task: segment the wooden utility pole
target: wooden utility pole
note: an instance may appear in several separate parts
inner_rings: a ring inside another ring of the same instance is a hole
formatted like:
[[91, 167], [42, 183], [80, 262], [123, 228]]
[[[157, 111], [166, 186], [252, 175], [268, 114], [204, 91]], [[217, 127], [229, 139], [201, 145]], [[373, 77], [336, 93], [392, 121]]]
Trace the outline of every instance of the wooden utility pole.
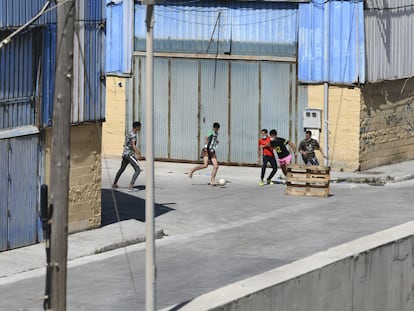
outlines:
[[67, 257], [68, 209], [69, 185], [70, 151], [70, 121], [72, 102], [73, 66], [73, 48], [74, 30], [75, 0], [57, 0], [57, 39], [56, 68], [52, 132], [51, 160], [50, 177], [50, 201], [53, 211], [51, 228], [50, 259], [51, 268], [50, 301], [50, 310], [59, 311], [66, 310]]

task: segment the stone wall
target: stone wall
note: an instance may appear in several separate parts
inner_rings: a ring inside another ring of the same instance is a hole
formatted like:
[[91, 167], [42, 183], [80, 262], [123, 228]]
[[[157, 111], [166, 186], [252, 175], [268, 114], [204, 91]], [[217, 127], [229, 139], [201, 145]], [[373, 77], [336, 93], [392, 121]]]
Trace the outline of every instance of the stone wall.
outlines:
[[[79, 125], [71, 127], [71, 152], [69, 184], [69, 192], [68, 231], [71, 233], [99, 227], [101, 223], [101, 146], [102, 124], [98, 122]], [[52, 130], [47, 128], [45, 135], [45, 182], [50, 185], [50, 165]]]
[[414, 79], [403, 79], [405, 80], [391, 81], [365, 85], [362, 89], [361, 122], [360, 154], [361, 168], [362, 170], [382, 165], [385, 165], [414, 159]]
[[[331, 168], [336, 171], [356, 171], [359, 167], [359, 137], [360, 111], [361, 93], [359, 88], [353, 88], [329, 86], [328, 105], [328, 121], [329, 133], [328, 137], [329, 141], [329, 160]], [[324, 135], [325, 127], [323, 123], [324, 117], [324, 85], [308, 85], [308, 107], [322, 109], [322, 131], [320, 134], [320, 145], [324, 147]], [[321, 164], [323, 160], [317, 152]]]

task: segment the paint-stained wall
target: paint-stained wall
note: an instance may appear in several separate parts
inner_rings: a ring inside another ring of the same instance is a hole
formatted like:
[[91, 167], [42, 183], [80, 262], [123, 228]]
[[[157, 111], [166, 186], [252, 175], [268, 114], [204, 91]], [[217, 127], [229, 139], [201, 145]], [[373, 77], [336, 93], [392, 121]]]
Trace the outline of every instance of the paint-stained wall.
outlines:
[[[68, 217], [69, 232], [75, 232], [99, 227], [101, 222], [101, 145], [102, 125], [98, 121], [97, 123], [90, 123], [71, 127], [71, 153], [69, 185], [69, 219]], [[45, 159], [46, 161], [46, 183], [49, 184], [50, 176], [51, 136], [51, 131], [47, 128], [46, 133]]]
[[361, 169], [365, 169], [414, 159], [414, 80], [405, 80], [390, 81], [373, 84], [367, 84], [362, 89], [361, 122]]
[[[331, 168], [336, 171], [356, 171], [359, 167], [359, 139], [360, 109], [361, 93], [359, 88], [351, 88], [330, 86], [328, 100], [329, 104], [328, 108], [329, 148], [329, 159]], [[324, 119], [324, 88], [321, 84], [317, 86], [308, 86], [308, 107], [322, 109], [322, 120]], [[324, 135], [325, 127], [322, 121], [322, 131], [320, 134], [320, 145], [324, 147]], [[317, 155], [322, 164], [323, 160], [318, 152]]]

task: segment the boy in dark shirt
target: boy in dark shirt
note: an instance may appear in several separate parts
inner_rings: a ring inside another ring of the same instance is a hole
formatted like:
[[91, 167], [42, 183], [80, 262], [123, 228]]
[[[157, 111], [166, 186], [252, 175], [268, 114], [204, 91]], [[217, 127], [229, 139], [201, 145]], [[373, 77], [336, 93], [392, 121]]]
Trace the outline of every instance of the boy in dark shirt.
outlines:
[[277, 152], [279, 164], [282, 170], [284, 175], [286, 176], [287, 171], [286, 166], [291, 163], [292, 157], [287, 148], [286, 145], [289, 145], [295, 156], [296, 158], [296, 148], [294, 144], [290, 141], [284, 138], [282, 138], [277, 136], [277, 131], [273, 129], [270, 132], [271, 139], [270, 144], [274, 149]]

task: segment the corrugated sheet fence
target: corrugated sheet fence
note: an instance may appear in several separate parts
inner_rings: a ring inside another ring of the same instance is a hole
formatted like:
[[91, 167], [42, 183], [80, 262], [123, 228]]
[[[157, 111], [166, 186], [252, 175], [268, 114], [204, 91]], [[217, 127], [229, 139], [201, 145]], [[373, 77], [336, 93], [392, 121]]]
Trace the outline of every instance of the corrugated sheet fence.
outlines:
[[[221, 126], [219, 137], [220, 143], [217, 152], [219, 160], [227, 163], [254, 164], [257, 160], [257, 142], [261, 128], [277, 129], [280, 137], [291, 139], [296, 143], [303, 136], [302, 113], [307, 103], [306, 97], [296, 83], [296, 67], [294, 63], [283, 63], [264, 61], [250, 61], [162, 58], [156, 57], [154, 61], [155, 94], [154, 99], [154, 125], [155, 129], [154, 154], [157, 159], [163, 159], [181, 161], [194, 161], [199, 159], [201, 149], [204, 143], [205, 133], [212, 128], [213, 122], [219, 122]], [[145, 121], [145, 57], [137, 56], [134, 60], [134, 101], [131, 119]], [[145, 138], [145, 125], [140, 136]], [[141, 141], [142, 147], [145, 151], [145, 141]]]

